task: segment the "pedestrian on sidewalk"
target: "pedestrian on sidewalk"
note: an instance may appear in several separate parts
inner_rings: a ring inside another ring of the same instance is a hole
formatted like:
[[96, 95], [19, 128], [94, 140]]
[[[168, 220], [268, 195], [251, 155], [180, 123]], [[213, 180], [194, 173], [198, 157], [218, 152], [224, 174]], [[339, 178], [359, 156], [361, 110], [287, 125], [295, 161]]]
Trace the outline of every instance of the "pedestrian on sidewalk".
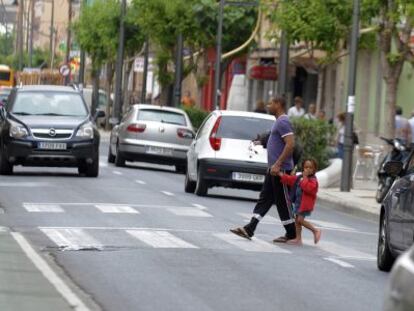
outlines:
[[318, 182], [315, 175], [317, 170], [317, 162], [313, 159], [305, 159], [302, 164], [302, 174], [293, 176], [288, 174], [279, 173], [282, 184], [288, 185], [292, 188], [291, 197], [291, 201], [295, 217], [296, 235], [295, 239], [287, 241], [288, 244], [295, 245], [302, 245], [302, 226], [308, 229], [314, 234], [314, 243], [317, 244], [321, 237], [321, 230], [316, 228], [309, 222], [304, 219], [310, 215], [314, 208], [316, 201], [318, 189]]
[[305, 113], [305, 111], [303, 107], [303, 100], [301, 97], [297, 96], [294, 100], [294, 106], [293, 106], [288, 110], [288, 114], [289, 118], [299, 118], [304, 117]]
[[282, 184], [279, 172], [290, 174], [293, 169], [294, 165], [292, 154], [294, 149], [295, 142], [293, 129], [288, 116], [286, 114], [286, 101], [284, 97], [278, 97], [269, 101], [268, 108], [269, 114], [274, 115], [276, 119], [267, 142], [268, 162], [268, 169], [259, 199], [254, 209], [252, 218], [246, 226], [229, 230], [237, 235], [250, 240], [253, 236], [257, 226], [262, 218], [265, 216], [273, 204], [276, 204], [279, 216], [286, 231], [285, 235], [275, 239], [274, 242], [284, 243], [296, 237], [295, 224], [294, 216], [289, 204], [288, 187]]
[[304, 115], [304, 118], [308, 120], [317, 120], [316, 109], [316, 104], [312, 103], [311, 103], [308, 108], [308, 112]]

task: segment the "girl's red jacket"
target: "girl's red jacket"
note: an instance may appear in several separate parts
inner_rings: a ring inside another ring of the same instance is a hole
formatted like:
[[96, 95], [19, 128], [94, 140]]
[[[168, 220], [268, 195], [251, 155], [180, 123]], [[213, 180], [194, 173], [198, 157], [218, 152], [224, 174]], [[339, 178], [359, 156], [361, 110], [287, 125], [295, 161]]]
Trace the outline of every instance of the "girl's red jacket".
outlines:
[[[300, 181], [298, 186], [302, 188], [302, 193], [301, 204], [299, 210], [301, 212], [308, 212], [313, 211], [314, 207], [316, 203], [318, 188], [318, 182], [316, 177], [309, 177], [311, 178], [302, 177], [301, 181]], [[281, 182], [291, 187], [295, 186], [295, 183], [300, 176], [294, 176], [285, 174], [281, 176]]]

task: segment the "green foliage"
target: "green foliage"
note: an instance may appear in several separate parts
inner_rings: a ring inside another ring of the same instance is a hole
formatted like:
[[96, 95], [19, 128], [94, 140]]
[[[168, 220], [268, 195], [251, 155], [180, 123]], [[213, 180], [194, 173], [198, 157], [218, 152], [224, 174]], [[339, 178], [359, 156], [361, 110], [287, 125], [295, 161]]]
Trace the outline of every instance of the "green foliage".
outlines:
[[319, 165], [319, 169], [325, 169], [329, 164], [329, 152], [328, 147], [336, 131], [335, 126], [323, 121], [308, 120], [303, 118], [292, 119], [292, 124], [295, 131], [295, 138], [303, 148], [302, 159], [307, 158], [312, 158], [316, 159]]
[[188, 107], [182, 106], [181, 109], [183, 109], [188, 115], [192, 123], [193, 127], [197, 130], [202, 124], [205, 119], [209, 114], [209, 112], [203, 110], [196, 107]]

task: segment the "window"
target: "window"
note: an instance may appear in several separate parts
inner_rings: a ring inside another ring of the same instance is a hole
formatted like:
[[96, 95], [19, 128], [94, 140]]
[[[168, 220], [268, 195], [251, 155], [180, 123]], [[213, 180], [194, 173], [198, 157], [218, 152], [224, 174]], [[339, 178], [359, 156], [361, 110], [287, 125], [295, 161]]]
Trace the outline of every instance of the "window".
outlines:
[[183, 114], [170, 111], [154, 109], [143, 109], [139, 111], [138, 118], [139, 121], [149, 121], [165, 123], [186, 126], [187, 124], [185, 117]]
[[248, 117], [234, 116], [223, 116], [217, 133], [217, 137], [232, 139], [249, 140], [253, 140], [257, 138], [257, 136], [270, 131], [275, 121], [265, 119]]
[[11, 76], [10, 72], [0, 72], [0, 80], [2, 80], [9, 81], [10, 79], [10, 74]]
[[85, 117], [89, 114], [80, 95], [75, 93], [53, 92], [22, 92], [17, 94], [17, 97], [10, 112], [17, 115], [38, 115], [61, 116], [81, 117]]

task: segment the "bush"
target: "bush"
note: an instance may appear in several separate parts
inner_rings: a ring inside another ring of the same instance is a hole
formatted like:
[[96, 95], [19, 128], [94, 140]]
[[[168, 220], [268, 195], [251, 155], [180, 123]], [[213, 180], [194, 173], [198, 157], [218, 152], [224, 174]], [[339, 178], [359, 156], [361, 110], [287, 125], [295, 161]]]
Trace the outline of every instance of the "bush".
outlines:
[[319, 170], [326, 168], [329, 164], [329, 143], [331, 142], [336, 130], [335, 126], [323, 121], [308, 120], [301, 118], [291, 120], [294, 128], [296, 140], [303, 147], [302, 159], [307, 158], [314, 158], [319, 163]]
[[181, 108], [187, 113], [190, 119], [195, 130], [199, 130], [198, 129], [202, 124], [205, 119], [209, 114], [210, 113], [206, 111], [196, 107], [188, 107], [182, 106]]

